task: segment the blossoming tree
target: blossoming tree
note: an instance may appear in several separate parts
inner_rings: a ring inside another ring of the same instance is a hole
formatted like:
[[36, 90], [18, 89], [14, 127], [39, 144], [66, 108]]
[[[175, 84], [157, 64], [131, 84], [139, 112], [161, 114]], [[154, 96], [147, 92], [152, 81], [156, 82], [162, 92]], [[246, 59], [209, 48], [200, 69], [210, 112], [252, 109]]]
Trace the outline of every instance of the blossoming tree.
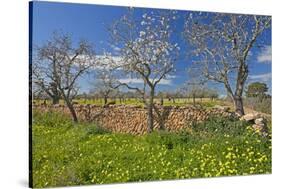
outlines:
[[215, 13], [203, 13], [189, 13], [187, 16], [185, 21], [184, 36], [189, 45], [189, 51], [191, 51], [194, 60], [193, 63], [206, 79], [223, 84], [228, 94], [231, 98], [234, 104], [235, 110], [238, 115], [243, 115], [244, 113], [242, 97], [246, 80], [249, 72], [248, 59], [251, 50], [257, 44], [257, 40], [266, 29], [270, 27], [271, 23], [271, 17], [267, 16], [242, 15]]
[[82, 40], [78, 43], [77, 47], [72, 44], [71, 37], [65, 34], [59, 33], [54, 33], [51, 39], [42, 45], [37, 47], [36, 53], [34, 57], [35, 61], [34, 60], [32, 64], [33, 74], [32, 82], [43, 89], [49, 87], [53, 90], [57, 90], [58, 95], [59, 93], [66, 104], [72, 116], [74, 122], [78, 122], [78, 120], [72, 101], [76, 96], [78, 91], [77, 81], [93, 64], [95, 60], [94, 53], [91, 45], [87, 42]]
[[133, 14], [134, 12], [131, 8], [128, 13], [113, 23], [109, 30], [114, 44], [120, 48], [119, 55], [121, 60], [117, 62], [113, 61], [112, 67], [113, 67], [127, 77], [140, 79], [144, 82], [142, 87], [128, 83], [119, 81], [118, 86], [126, 86], [128, 89], [135, 90], [143, 96], [143, 101], [147, 108], [147, 114], [148, 118], [147, 123], [147, 131], [150, 132], [153, 130], [154, 120], [153, 110], [159, 113], [156, 106], [154, 105], [155, 91], [161, 80], [166, 78], [168, 74], [174, 71], [174, 65], [176, 62], [178, 55], [179, 48], [177, 44], [172, 42], [171, 35], [172, 31], [172, 21], [176, 18], [172, 12], [167, 13], [159, 11], [157, 12], [147, 12], [139, 18]]

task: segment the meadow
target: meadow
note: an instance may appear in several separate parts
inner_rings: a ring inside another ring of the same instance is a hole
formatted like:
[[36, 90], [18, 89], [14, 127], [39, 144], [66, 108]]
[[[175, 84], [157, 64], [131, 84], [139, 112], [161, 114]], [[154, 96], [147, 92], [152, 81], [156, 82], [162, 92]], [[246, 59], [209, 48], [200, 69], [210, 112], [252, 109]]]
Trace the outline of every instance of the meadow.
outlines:
[[[180, 106], [193, 105], [193, 99], [191, 98], [177, 98], [173, 100], [172, 99], [164, 98], [163, 101], [163, 106]], [[214, 107], [216, 105], [225, 105], [227, 104], [225, 100], [215, 99], [212, 100], [208, 98], [195, 98], [195, 101], [196, 105], [202, 106], [206, 108], [210, 107]], [[141, 99], [133, 98], [127, 98], [121, 101], [120, 99], [116, 98], [109, 98], [107, 103], [113, 103], [117, 105], [134, 105], [143, 107], [144, 103], [139, 100]], [[103, 99], [101, 98], [93, 99], [82, 98], [78, 99], [74, 99], [73, 102], [79, 104], [90, 104], [103, 106], [105, 104]], [[36, 99], [38, 100], [33, 100], [33, 104], [44, 104], [44, 100], [42, 100]], [[45, 100], [46, 105], [50, 105], [52, 104], [51, 100]], [[160, 104], [160, 98], [156, 98], [155, 101], [156, 102]], [[59, 104], [65, 104], [63, 100], [59, 100]]]
[[234, 119], [227, 119], [218, 117], [214, 117], [205, 122], [192, 125], [191, 130], [176, 133], [161, 131], [155, 131], [149, 134], [138, 136], [129, 134], [113, 133], [104, 129], [100, 126], [94, 123], [73, 123], [70, 118], [56, 112], [41, 113], [34, 110], [32, 120], [32, 174], [34, 183], [34, 187], [46, 187], [93, 184], [163, 180], [208, 177], [216, 177], [233, 175], [266, 174], [271, 173], [271, 134], [267, 137], [263, 137], [252, 130], [250, 126], [245, 122]]

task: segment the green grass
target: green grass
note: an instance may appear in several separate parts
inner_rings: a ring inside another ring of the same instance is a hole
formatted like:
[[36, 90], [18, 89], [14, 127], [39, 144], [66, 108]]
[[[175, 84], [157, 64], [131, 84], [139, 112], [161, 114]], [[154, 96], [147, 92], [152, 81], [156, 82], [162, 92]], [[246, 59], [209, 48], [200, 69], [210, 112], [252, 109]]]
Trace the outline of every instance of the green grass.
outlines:
[[[191, 98], [181, 98], [179, 99], [175, 99], [175, 101], [167, 99], [164, 99], [163, 101], [163, 105], [166, 106], [184, 106], [193, 105], [193, 102]], [[205, 99], [203, 97], [202, 101], [201, 99], [197, 99], [195, 100], [196, 104], [206, 108], [210, 108], [215, 106], [216, 105], [224, 105], [226, 104], [222, 101], [224, 100], [213, 99], [215, 100]], [[135, 105], [143, 107], [144, 105], [144, 103], [139, 100], [140, 99], [132, 98], [127, 99], [124, 101], [120, 102], [120, 100], [118, 99], [110, 99], [109, 97], [108, 102], [115, 102], [115, 104], [120, 105]], [[97, 100], [91, 99], [74, 99], [73, 102], [75, 102], [79, 104], [87, 104], [100, 105], [100, 106], [104, 105], [104, 100], [102, 99], [95, 99]], [[34, 103], [39, 104], [43, 104], [44, 100], [33, 100]], [[50, 100], [46, 100], [46, 104], [51, 104], [51, 102]], [[64, 104], [64, 100], [60, 100], [59, 104]], [[155, 102], [156, 102], [160, 103], [160, 99], [157, 99], [156, 97]]]
[[260, 174], [271, 173], [271, 142], [270, 138], [264, 138], [253, 132], [245, 123], [235, 120], [228, 120], [220, 118], [213, 118], [204, 123], [193, 125], [191, 132], [183, 131], [179, 133], [157, 132], [141, 136], [135, 136], [127, 134], [111, 133], [94, 124], [85, 123], [73, 124], [70, 119], [57, 113], [44, 113], [34, 112], [33, 116], [32, 137], [33, 151], [32, 158], [34, 187], [47, 187], [71, 185], [98, 184], [106, 183], [129, 182], [157, 180], [175, 179], [237, 175]]

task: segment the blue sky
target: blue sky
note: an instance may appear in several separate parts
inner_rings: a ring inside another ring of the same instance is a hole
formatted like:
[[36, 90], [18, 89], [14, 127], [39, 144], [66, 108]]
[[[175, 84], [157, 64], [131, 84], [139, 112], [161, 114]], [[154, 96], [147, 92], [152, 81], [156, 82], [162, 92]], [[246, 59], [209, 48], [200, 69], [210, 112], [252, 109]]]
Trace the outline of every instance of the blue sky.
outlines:
[[[85, 39], [93, 43], [97, 54], [101, 54], [105, 50], [109, 50], [110, 46], [108, 33], [106, 27], [119, 18], [127, 12], [127, 7], [105, 6], [84, 4], [64, 3], [38, 2], [39, 1], [33, 3], [33, 44], [39, 45], [42, 44], [51, 37], [52, 33], [57, 30], [62, 31], [71, 35], [75, 43], [80, 39]], [[258, 39], [264, 44], [265, 48], [252, 48], [251, 55], [248, 60], [250, 72], [249, 75], [248, 82], [258, 81], [267, 83], [271, 92], [271, 29], [269, 29]], [[175, 24], [177, 34], [173, 36], [173, 41], [177, 42], [181, 48], [181, 51], [179, 59], [176, 65], [176, 73], [165, 82], [159, 86], [158, 90], [174, 90], [183, 84], [188, 79], [187, 70], [190, 65], [192, 60], [186, 58], [186, 51], [188, 50], [181, 35], [183, 27], [185, 11], [178, 11], [178, 18]], [[92, 79], [86, 76], [80, 80], [81, 91], [89, 91], [92, 87], [87, 80]], [[211, 83], [209, 86], [218, 90], [221, 94], [225, 94], [223, 86]], [[135, 9], [136, 15], [141, 15], [148, 9], [139, 8]]]

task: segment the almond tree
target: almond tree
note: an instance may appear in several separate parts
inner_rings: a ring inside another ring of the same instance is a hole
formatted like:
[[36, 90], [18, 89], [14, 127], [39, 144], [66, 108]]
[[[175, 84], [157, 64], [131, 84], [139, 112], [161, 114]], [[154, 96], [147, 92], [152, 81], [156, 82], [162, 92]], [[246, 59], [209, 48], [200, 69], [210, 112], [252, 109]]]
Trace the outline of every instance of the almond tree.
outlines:
[[[36, 90], [39, 93], [44, 93], [52, 99], [52, 104], [58, 104], [61, 97], [60, 93], [56, 84], [51, 80], [48, 77], [54, 77], [50, 75], [52, 75], [54, 73], [50, 70], [54, 67], [50, 65], [46, 67], [43, 65], [42, 64], [41, 60], [43, 60], [43, 56], [42, 58], [40, 54], [39, 56], [41, 57], [36, 57], [40, 59], [33, 59], [32, 66], [32, 79], [33, 85], [32, 89], [34, 95]], [[51, 64], [55, 64], [55, 61], [52, 61]], [[45, 76], [48, 76], [44, 74], [48, 73], [49, 76], [47, 77]]]
[[78, 92], [77, 80], [93, 65], [94, 59], [94, 55], [93, 50], [91, 45], [85, 41], [81, 40], [76, 47], [73, 45], [70, 36], [63, 34], [54, 33], [51, 39], [41, 46], [37, 46], [37, 55], [36, 57], [37, 61], [34, 61], [32, 66], [33, 70], [33, 81], [45, 91], [48, 92], [47, 87], [52, 89], [50, 91], [55, 91], [61, 96], [68, 108], [72, 116], [74, 122], [78, 122], [78, 120], [72, 101], [74, 99]]
[[238, 115], [243, 115], [244, 113], [242, 97], [245, 83], [249, 74], [248, 58], [251, 50], [257, 42], [258, 37], [271, 25], [271, 17], [267, 16], [240, 15], [217, 13], [203, 13], [189, 13], [186, 18], [185, 22], [184, 31], [183, 33], [189, 47], [189, 49], [192, 53], [194, 61], [193, 63], [197, 68], [199, 67], [201, 72], [205, 79], [214, 81], [223, 84], [228, 94], [231, 98], [234, 104], [235, 110]]
[[96, 74], [96, 81], [94, 84], [94, 89], [95, 93], [101, 94], [100, 95], [104, 100], [104, 105], [107, 105], [108, 99], [113, 93], [117, 92], [116, 87], [115, 87], [117, 82], [115, 77], [112, 75], [110, 70], [108, 69], [101, 69], [103, 70], [98, 70]]
[[114, 23], [109, 29], [113, 43], [121, 49], [118, 56], [122, 58], [119, 62], [113, 61], [112, 66], [118, 71], [123, 73], [126, 77], [140, 79], [143, 81], [143, 87], [139, 87], [135, 85], [131, 85], [130, 83], [123, 83], [119, 82], [119, 86], [125, 86], [129, 89], [136, 91], [144, 97], [143, 100], [147, 108], [147, 114], [148, 118], [147, 123], [147, 131], [150, 132], [153, 130], [153, 125], [154, 121], [153, 110], [159, 113], [154, 105], [155, 91], [157, 86], [161, 81], [161, 80], [166, 78], [167, 74], [174, 71], [174, 65], [177, 59], [179, 47], [174, 43], [171, 42], [171, 35], [172, 31], [171, 22], [175, 17], [172, 13], [158, 12], [148, 12], [143, 14], [141, 18], [136, 17], [132, 9], [125, 15]]
[[191, 98], [192, 98], [193, 104], [194, 107], [196, 104], [196, 98], [200, 98], [200, 94], [203, 94], [203, 85], [202, 83], [192, 82], [186, 82], [180, 89], [181, 91], [186, 97]]

